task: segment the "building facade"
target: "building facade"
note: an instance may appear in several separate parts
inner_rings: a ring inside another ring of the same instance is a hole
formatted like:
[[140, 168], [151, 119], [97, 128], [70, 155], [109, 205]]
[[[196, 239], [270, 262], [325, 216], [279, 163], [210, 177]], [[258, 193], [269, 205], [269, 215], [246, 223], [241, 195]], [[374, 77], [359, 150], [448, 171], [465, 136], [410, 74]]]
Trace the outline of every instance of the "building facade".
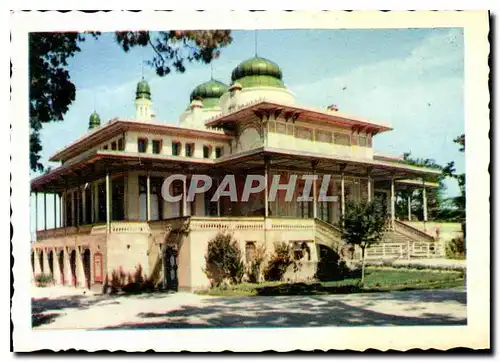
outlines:
[[[245, 262], [250, 262], [255, 248], [263, 243], [270, 254], [276, 241], [286, 242], [308, 253], [298, 253], [302, 266], [298, 273], [290, 273], [289, 278], [306, 279], [314, 277], [322, 248], [329, 248], [343, 255], [343, 247], [337, 225], [347, 202], [380, 197], [386, 199], [391, 225], [384, 248], [410, 256], [410, 242], [418, 242], [431, 251], [432, 237], [395, 219], [394, 194], [397, 187], [418, 187], [424, 189], [435, 186], [424, 179], [437, 173], [433, 170], [407, 165], [395, 157], [378, 155], [372, 148], [375, 135], [392, 130], [390, 125], [344, 114], [335, 106], [319, 109], [298, 105], [292, 92], [285, 86], [279, 66], [265, 58], [255, 57], [241, 63], [232, 73], [230, 86], [213, 79], [198, 85], [190, 95], [189, 105], [179, 118], [179, 126], [170, 125], [156, 120], [150, 87], [144, 79], [137, 84], [135, 119], [113, 119], [102, 125], [98, 113], [91, 113], [88, 133], [50, 157], [52, 162], [60, 162], [60, 166], [30, 182], [32, 192], [53, 198], [59, 209], [57, 227], [52, 229], [46, 227], [47, 210], [43, 213], [45, 230], [37, 230], [36, 239], [32, 244], [33, 274], [51, 273], [59, 284], [92, 287], [102, 285], [116, 269], [132, 273], [140, 266], [145, 276], [172, 289], [195, 289], [208, 287], [209, 281], [203, 271], [208, 242], [219, 232], [232, 232], [244, 252]], [[234, 175], [239, 200], [224, 196], [212, 202], [214, 193], [227, 174]], [[262, 191], [251, 194], [245, 203], [239, 198], [249, 175], [262, 175], [266, 181]], [[195, 175], [208, 175], [213, 187], [190, 198], [188, 192]], [[308, 184], [302, 175], [312, 175], [318, 179], [313, 181], [309, 200], [299, 201]], [[186, 176], [167, 185], [164, 180], [175, 173]], [[273, 182], [279, 179], [275, 200], [269, 197]], [[287, 199], [285, 185], [295, 184], [291, 200]], [[176, 197], [176, 201], [166, 201], [161, 189]], [[331, 199], [324, 201], [321, 196], [324, 190]], [[424, 220], [427, 215], [424, 201]]]

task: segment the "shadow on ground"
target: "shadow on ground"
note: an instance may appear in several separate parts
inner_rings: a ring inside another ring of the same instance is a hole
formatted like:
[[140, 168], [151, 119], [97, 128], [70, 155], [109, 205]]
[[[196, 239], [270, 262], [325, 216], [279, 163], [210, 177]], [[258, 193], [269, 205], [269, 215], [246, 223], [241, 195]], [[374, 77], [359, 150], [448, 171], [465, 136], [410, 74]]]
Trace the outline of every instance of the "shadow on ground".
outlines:
[[[305, 327], [328, 326], [393, 326], [434, 325], [466, 325], [466, 319], [446, 314], [425, 313], [426, 307], [418, 304], [422, 302], [445, 303], [452, 303], [456, 305], [466, 305], [466, 295], [464, 291], [450, 290], [437, 292], [432, 291], [420, 292], [402, 292], [359, 295], [354, 302], [341, 297], [307, 296], [257, 297], [231, 298], [217, 298], [206, 300], [199, 306], [181, 306], [180, 308], [162, 313], [140, 313], [136, 316], [142, 319], [141, 322], [109, 326], [102, 329], [150, 329], [173, 328], [209, 328], [232, 327], [237, 328], [248, 327], [252, 328], [265, 327]], [[387, 303], [400, 306], [399, 311], [404, 314], [409, 311], [418, 314], [415, 316], [401, 316], [395, 313], [382, 313], [367, 309], [379, 303]]]
[[96, 305], [117, 305], [121, 304], [120, 299], [125, 298], [132, 297], [136, 299], [145, 299], [164, 298], [169, 292], [154, 292], [156, 293], [151, 293], [135, 295], [129, 294], [117, 294], [113, 295], [101, 294], [92, 296], [84, 295], [80, 295], [62, 296], [58, 298], [32, 298], [32, 327], [37, 327], [46, 324], [52, 323], [57, 317], [65, 314], [67, 310], [73, 309], [82, 310], [88, 309]]

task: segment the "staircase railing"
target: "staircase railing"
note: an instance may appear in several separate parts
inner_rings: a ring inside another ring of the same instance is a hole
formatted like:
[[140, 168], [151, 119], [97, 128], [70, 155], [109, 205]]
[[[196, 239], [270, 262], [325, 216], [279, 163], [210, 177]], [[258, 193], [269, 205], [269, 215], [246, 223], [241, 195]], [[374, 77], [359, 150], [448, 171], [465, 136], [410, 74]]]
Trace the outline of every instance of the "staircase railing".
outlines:
[[418, 229], [397, 220], [396, 219], [394, 223], [395, 227], [395, 231], [408, 237], [415, 241], [434, 242], [435, 242], [435, 238], [428, 234]]
[[337, 227], [323, 220], [316, 218], [315, 221], [315, 226], [316, 232], [322, 234], [326, 237], [331, 241], [333, 248], [331, 249], [336, 249], [337, 252], [340, 253], [341, 249], [344, 244], [341, 238], [341, 230]]

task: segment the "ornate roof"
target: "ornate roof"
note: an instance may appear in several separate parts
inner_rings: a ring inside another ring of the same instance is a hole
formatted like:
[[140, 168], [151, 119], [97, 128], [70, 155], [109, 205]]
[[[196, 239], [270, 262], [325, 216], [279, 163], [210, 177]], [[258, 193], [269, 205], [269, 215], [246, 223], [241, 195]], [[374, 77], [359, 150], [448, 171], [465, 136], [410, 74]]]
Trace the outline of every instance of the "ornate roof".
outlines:
[[229, 90], [229, 87], [225, 84], [217, 80], [212, 79], [197, 86], [191, 93], [190, 97], [190, 101], [197, 99], [202, 101], [204, 107], [209, 108], [216, 106], [218, 102], [220, 97]]
[[144, 98], [145, 99], [151, 99], [151, 94], [150, 87], [146, 80], [143, 79], [139, 82], [138, 82], [136, 90], [136, 99]]
[[240, 63], [233, 71], [231, 78], [233, 83], [237, 82], [241, 84], [243, 88], [264, 86], [285, 88], [282, 79], [282, 74], [281, 70], [277, 64], [267, 59], [259, 57], [254, 57]]
[[99, 127], [101, 123], [100, 117], [95, 111], [90, 115], [89, 120], [89, 129], [92, 129], [96, 127]]

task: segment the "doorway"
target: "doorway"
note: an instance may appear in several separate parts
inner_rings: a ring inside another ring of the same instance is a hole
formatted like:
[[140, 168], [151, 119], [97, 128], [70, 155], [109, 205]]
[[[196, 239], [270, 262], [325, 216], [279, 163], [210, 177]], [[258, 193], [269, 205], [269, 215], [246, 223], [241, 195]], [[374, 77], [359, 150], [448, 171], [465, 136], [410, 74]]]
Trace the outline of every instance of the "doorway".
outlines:
[[58, 257], [59, 262], [59, 266], [61, 277], [61, 281], [62, 285], [65, 285], [64, 265], [64, 252], [65, 251], [61, 250]]
[[70, 258], [71, 276], [71, 281], [72, 285], [76, 286], [77, 282], [76, 273], [76, 261], [77, 263], [76, 256], [76, 250], [72, 250], [71, 255], [70, 253]]
[[163, 262], [164, 266], [164, 282], [166, 290], [177, 291], [178, 289], [178, 252], [174, 247], [170, 246], [166, 246], [164, 254], [164, 258]]
[[90, 266], [91, 260], [91, 254], [89, 249], [87, 247], [84, 252], [82, 257], [83, 267], [84, 267], [85, 283], [85, 284], [89, 290], [90, 289], [91, 283], [91, 264]]

